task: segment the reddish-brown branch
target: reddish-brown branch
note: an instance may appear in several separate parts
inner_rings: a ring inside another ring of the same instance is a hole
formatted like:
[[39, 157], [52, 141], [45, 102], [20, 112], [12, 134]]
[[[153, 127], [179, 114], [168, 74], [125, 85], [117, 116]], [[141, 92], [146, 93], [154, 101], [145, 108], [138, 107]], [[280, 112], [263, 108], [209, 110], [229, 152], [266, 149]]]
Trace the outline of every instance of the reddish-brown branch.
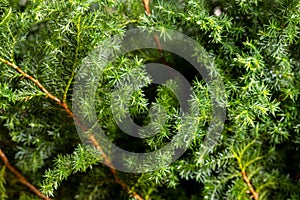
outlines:
[[158, 35], [157, 35], [155, 32], [153, 36], [158, 49], [161, 54], [163, 53], [162, 47], [160, 42], [159, 39]]
[[102, 148], [98, 143], [99, 142], [95, 139], [94, 135], [90, 135], [89, 138], [92, 142], [98, 151], [101, 153], [105, 163], [109, 168], [111, 172], [112, 173], [115, 180], [122, 188], [123, 189], [128, 192], [132, 196], [136, 199], [139, 200], [143, 200], [143, 198], [141, 196], [134, 192], [131, 192], [129, 187], [117, 176], [117, 173], [110, 160], [104, 152]]
[[48, 97], [52, 99], [58, 103], [61, 104], [61, 103], [60, 99], [59, 99], [53, 95], [43, 87], [43, 86], [38, 80], [27, 74], [17, 66], [14, 64], [6, 60], [0, 58], [0, 62], [1, 61], [7, 65], [13, 68], [26, 78], [30, 79], [33, 82], [44, 92], [47, 96]]
[[[74, 119], [75, 123], [77, 123], [82, 129], [83, 130], [87, 130], [74, 115], [72, 111], [68, 108], [68, 105], [64, 102], [63, 102], [58, 98], [49, 92], [39, 81], [22, 70], [16, 65], [15, 64], [0, 58], [0, 61], [13, 68], [20, 73], [23, 77], [27, 78], [36, 84], [46, 95], [48, 97], [56, 102], [62, 107], [63, 107], [65, 111], [68, 115]], [[93, 134], [92, 133], [89, 137], [90, 140], [98, 151], [100, 152], [103, 158], [104, 162], [109, 168], [112, 173], [115, 180], [117, 184], [118, 184], [132, 196], [136, 199], [139, 200], [144, 200], [141, 196], [134, 192], [131, 192], [130, 188], [117, 176], [117, 173], [108, 157], [104, 152], [102, 148], [99, 144], [97, 140], [95, 138]], [[17, 176], [18, 177], [20, 178], [20, 174], [22, 176], [19, 172]], [[29, 187], [28, 182], [27, 186], [31, 189], [31, 187]], [[23, 179], [22, 178], [21, 183]]]
[[259, 199], [258, 194], [255, 190], [250, 181], [248, 177], [248, 176], [244, 170], [240, 173], [242, 173], [243, 180], [245, 181], [251, 193], [253, 198], [255, 199], [253, 200], [257, 200]]
[[151, 11], [149, 6], [150, 2], [150, 0], [143, 0], [143, 2], [146, 14], [149, 15], [151, 15]]
[[46, 200], [51, 200], [51, 199], [41, 193], [37, 188], [27, 181], [25, 177], [12, 166], [4, 153], [0, 148], [0, 157], [4, 164], [12, 173], [16, 175], [21, 183], [26, 186], [35, 194], [40, 198]]
[[90, 135], [89, 138], [92, 142], [98, 151], [101, 153], [105, 163], [109, 168], [111, 172], [112, 173], [115, 180], [122, 188], [123, 189], [129, 193], [131, 193], [130, 195], [134, 197], [135, 199], [139, 200], [143, 200], [143, 198], [141, 196], [134, 192], [131, 192], [129, 187], [117, 176], [117, 173], [110, 160], [104, 152], [102, 148], [98, 143], [99, 142], [95, 139], [94, 135]]

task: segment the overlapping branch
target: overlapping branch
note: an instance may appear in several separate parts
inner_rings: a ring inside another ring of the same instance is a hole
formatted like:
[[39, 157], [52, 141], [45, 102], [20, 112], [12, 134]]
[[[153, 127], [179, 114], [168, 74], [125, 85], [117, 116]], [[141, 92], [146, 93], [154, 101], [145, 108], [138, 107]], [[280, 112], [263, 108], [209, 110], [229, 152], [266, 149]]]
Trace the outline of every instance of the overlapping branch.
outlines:
[[[30, 80], [36, 84], [46, 95], [46, 97], [47, 97], [58, 103], [65, 111], [68, 115], [74, 119], [75, 123], [77, 123], [83, 130], [87, 130], [86, 129], [79, 121], [74, 115], [72, 111], [71, 111], [66, 103], [62, 101], [51, 93], [36, 79], [25, 72], [23, 70], [13, 63], [8, 61], [1, 58], [0, 57], [0, 61], [9, 66], [13, 68], [18, 72], [24, 77]], [[102, 148], [99, 144], [92, 133], [88, 136], [90, 140], [98, 151], [100, 152], [103, 158], [104, 162], [109, 168], [117, 184], [118, 184], [133, 197], [138, 200], [143, 200], [143, 198], [138, 194], [134, 192], [131, 192], [130, 187], [123, 182], [118, 176], [117, 173], [108, 157], [104, 152]], [[23, 181], [26, 180], [19, 172], [15, 173], [18, 171], [14, 170], [13, 170], [14, 174], [19, 178], [21, 182], [27, 186], [32, 190], [33, 190], [32, 186], [30, 183]], [[38, 191], [35, 187], [35, 194], [40, 197], [40, 191]], [[11, 166], [8, 161], [4, 154], [3, 153], [5, 159], [4, 160]], [[10, 167], [9, 169], [13, 169], [15, 168]]]

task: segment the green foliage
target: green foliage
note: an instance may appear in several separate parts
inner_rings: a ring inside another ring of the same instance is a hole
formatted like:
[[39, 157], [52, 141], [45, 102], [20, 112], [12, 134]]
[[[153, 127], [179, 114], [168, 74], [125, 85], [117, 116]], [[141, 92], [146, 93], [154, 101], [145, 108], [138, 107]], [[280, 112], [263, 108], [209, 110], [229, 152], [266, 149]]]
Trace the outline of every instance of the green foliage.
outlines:
[[[97, 87], [95, 98], [97, 118], [102, 128], [113, 143], [124, 149], [134, 152], [150, 152], [165, 146], [183, 125], [178, 100], [169, 88], [176, 87], [176, 83], [170, 81], [162, 86], [151, 85], [151, 78], [147, 76], [142, 64], [165, 61], [188, 78], [197, 97], [191, 99], [191, 104], [199, 109], [199, 125], [186, 130], [192, 132], [194, 137], [188, 149], [183, 156], [169, 166], [165, 166], [158, 170], [141, 174], [131, 174], [118, 172], [118, 176], [130, 188], [130, 192], [125, 191], [117, 184], [108, 168], [101, 163], [101, 159], [83, 145], [76, 131], [73, 119], [69, 117], [63, 108], [49, 98], [30, 80], [24, 77], [11, 67], [0, 61], [0, 147], [7, 155], [12, 164], [32, 183], [38, 186], [43, 193], [56, 199], [78, 199], [82, 200], [105, 199], [132, 199], [129, 193], [134, 191], [146, 199], [250, 199], [252, 194], [242, 174], [244, 171], [261, 199], [288, 199], [293, 200], [300, 199], [300, 158], [299, 154], [300, 134], [299, 102], [300, 84], [300, 3], [296, 0], [257, 0], [253, 1], [235, 0], [153, 0], [150, 4], [152, 16], [146, 15], [141, 0], [62, 0], [45, 1], [39, 0], [18, 1], [0, 0], [0, 58], [14, 63], [24, 71], [38, 80], [49, 91], [71, 107], [74, 80], [85, 57], [98, 46], [117, 34], [123, 35], [127, 29], [138, 27], [144, 30], [157, 31], [166, 36], [166, 29], [178, 30], [194, 39], [206, 49], [216, 68], [212, 72], [221, 78], [225, 87], [227, 117], [220, 140], [210, 153], [204, 154], [201, 148], [212, 116], [210, 95], [208, 86], [199, 74], [194, 74], [189, 63], [167, 51], [162, 53], [156, 50], [135, 51], [122, 56], [107, 65], [98, 83], [91, 82], [90, 87]], [[0, 199], [38, 199], [24, 186], [20, 185], [16, 177], [0, 162]], [[129, 113], [138, 125], [150, 124], [156, 127], [154, 137], [139, 140], [126, 135], [118, 126], [116, 122], [124, 120], [126, 103], [130, 104]], [[122, 79], [139, 79], [142, 88], [129, 95], [132, 85], [120, 85]], [[150, 121], [149, 107], [158, 109], [158, 114], [165, 116], [165, 124], [161, 125], [159, 120]], [[82, 101], [83, 115], [88, 119], [91, 114], [91, 104]], [[116, 96], [110, 91], [118, 87], [123, 95]], [[221, 11], [221, 16], [214, 15], [214, 9], [218, 6]], [[106, 44], [118, 49], [118, 44], [112, 43]], [[111, 107], [115, 108], [115, 119]], [[115, 98], [113, 106], [110, 98]], [[94, 77], [85, 77], [92, 81]], [[165, 112], [160, 112], [159, 108], [163, 108]], [[173, 155], [162, 155], [167, 158]], [[198, 60], [204, 59], [199, 55]]]
[[87, 149], [81, 146], [78, 146], [74, 151], [72, 155], [58, 155], [56, 159], [55, 160], [54, 169], [48, 170], [45, 172], [44, 176], [45, 178], [42, 184], [41, 189], [42, 192], [49, 196], [53, 196], [53, 190], [56, 190], [60, 185], [62, 181], [67, 179], [71, 174], [78, 172], [86, 172], [86, 170], [99, 162], [99, 159], [94, 155]]

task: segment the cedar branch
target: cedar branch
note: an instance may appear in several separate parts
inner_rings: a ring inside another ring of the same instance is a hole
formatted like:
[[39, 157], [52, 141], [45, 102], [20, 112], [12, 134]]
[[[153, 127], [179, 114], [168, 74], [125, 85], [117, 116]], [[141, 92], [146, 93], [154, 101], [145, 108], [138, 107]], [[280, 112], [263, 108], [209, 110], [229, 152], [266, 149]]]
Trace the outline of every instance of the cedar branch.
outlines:
[[[16, 65], [13, 63], [8, 61], [1, 58], [0, 57], [0, 61], [9, 66], [13, 68], [18, 72], [24, 77], [30, 80], [36, 84], [46, 95], [46, 97], [48, 97], [56, 102], [62, 107], [63, 107], [65, 111], [68, 115], [74, 119], [75, 123], [77, 123], [83, 130], [87, 130], [86, 129], [79, 121], [74, 115], [72, 111], [68, 107], [67, 103], [63, 102], [58, 98], [52, 94], [36, 79], [25, 72]], [[102, 148], [99, 144], [95, 138], [93, 134], [89, 135], [90, 140], [98, 151], [100, 152], [104, 160], [104, 162], [109, 168], [117, 184], [118, 184], [132, 196], [136, 199], [139, 200], [144, 200], [141, 196], [134, 192], [131, 192], [130, 188], [117, 176], [117, 173], [110, 160], [106, 154], [104, 152]], [[22, 183], [24, 182], [24, 178], [21, 177], [23, 177], [19, 172], [18, 175], [15, 173]], [[33, 191], [32, 187], [30, 183], [27, 183], [24, 185], [28, 186]], [[42, 194], [36, 189], [39, 193], [35, 193], [39, 196], [38, 194]]]
[[42, 199], [47, 200], [51, 200], [51, 198], [49, 198], [41, 193], [35, 186], [28, 182], [24, 176], [15, 168], [11, 165], [4, 152], [0, 149], [0, 157], [4, 164], [12, 173], [16, 175], [21, 183], [26, 186], [37, 196]]

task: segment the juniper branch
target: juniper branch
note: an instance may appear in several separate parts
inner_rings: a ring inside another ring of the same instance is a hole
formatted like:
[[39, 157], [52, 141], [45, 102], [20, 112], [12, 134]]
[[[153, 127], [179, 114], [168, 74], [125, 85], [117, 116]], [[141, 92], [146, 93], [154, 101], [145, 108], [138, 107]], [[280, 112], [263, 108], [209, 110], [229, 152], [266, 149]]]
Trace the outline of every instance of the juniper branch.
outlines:
[[[46, 95], [46, 97], [48, 97], [56, 102], [62, 107], [63, 107], [65, 111], [68, 115], [74, 119], [75, 123], [77, 123], [83, 130], [87, 130], [79, 121], [74, 115], [72, 111], [68, 107], [67, 103], [62, 101], [51, 93], [36, 79], [25, 72], [23, 70], [13, 63], [8, 61], [1, 58], [0, 57], [0, 61], [9, 66], [13, 68], [18, 72], [24, 77], [27, 78], [36, 84]], [[116, 171], [107, 155], [104, 152], [102, 148], [99, 144], [92, 133], [91, 135], [90, 133], [89, 138], [90, 140], [98, 151], [100, 152], [103, 158], [104, 162], [109, 168], [117, 184], [119, 184], [122, 188], [123, 189], [136, 199], [139, 200], [143, 200], [143, 199], [140, 195], [135, 192], [131, 191], [129, 186], [124, 183], [118, 176]], [[14, 173], [19, 177], [20, 174]]]
[[[239, 167], [241, 171], [242, 177], [244, 181], [247, 185], [251, 193], [253, 198], [255, 199], [253, 200], [257, 200], [259, 199], [259, 195], [258, 194], [254, 188], [246, 172], [246, 167], [247, 166], [243, 165], [242, 158], [243, 154], [248, 147], [252, 144], [254, 143], [252, 142], [246, 146], [239, 155], [233, 150], [232, 151], [234, 155], [235, 158], [237, 159]], [[255, 141], [254, 139], [253, 141]]]

